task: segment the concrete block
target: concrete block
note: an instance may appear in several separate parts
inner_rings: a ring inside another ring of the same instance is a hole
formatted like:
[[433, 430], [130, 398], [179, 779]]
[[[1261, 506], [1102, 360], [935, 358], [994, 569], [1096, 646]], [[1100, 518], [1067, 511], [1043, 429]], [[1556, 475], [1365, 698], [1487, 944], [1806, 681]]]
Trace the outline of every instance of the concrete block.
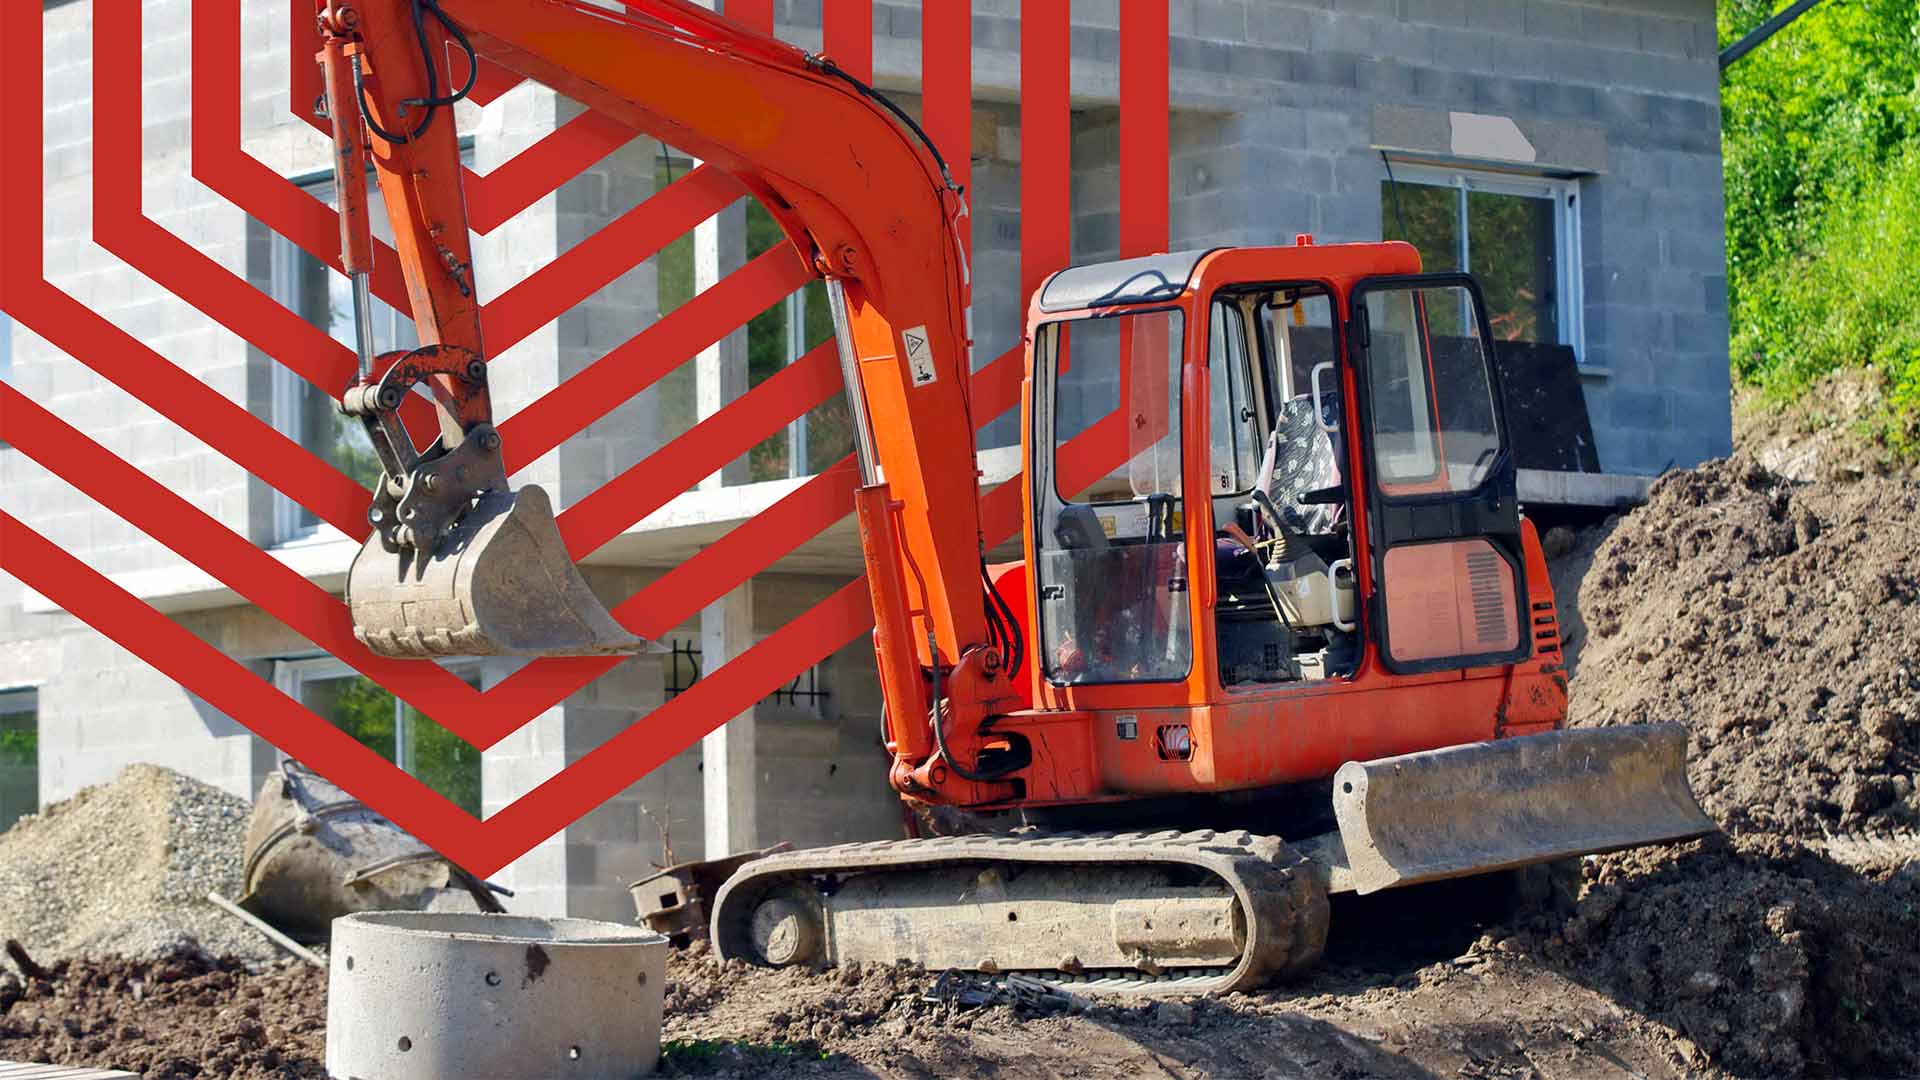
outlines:
[[1229, 72], [1231, 49], [1221, 42], [1184, 37], [1172, 37], [1169, 42], [1169, 58], [1173, 69], [1223, 74]]
[[[921, 16], [918, 6], [875, 5], [873, 14], [876, 32], [884, 25], [886, 35], [899, 39], [918, 40], [921, 35]], [[884, 14], [885, 22], [881, 22]]]
[[1677, 351], [1726, 355], [1729, 343], [1728, 322], [1724, 315], [1701, 313], [1690, 309], [1673, 312], [1669, 319], [1673, 346]]
[[1393, 101], [1410, 99], [1414, 93], [1414, 67], [1397, 59], [1392, 60], [1363, 58], [1357, 62], [1358, 89], [1376, 100]]
[[1315, 51], [1304, 55], [1295, 65], [1295, 79], [1299, 82], [1320, 87], [1353, 89], [1358, 87], [1358, 57], [1350, 53], [1322, 52]]
[[1525, 28], [1525, 9], [1528, 5], [1528, 0], [1475, 0], [1469, 5], [1467, 25], [1473, 29], [1509, 33], [1521, 33]]
[[1241, 45], [1229, 49], [1227, 74], [1277, 83], [1291, 83], [1295, 77], [1296, 67], [1304, 53], [1288, 49], [1255, 47], [1250, 45]]
[[1726, 265], [1724, 233], [1705, 231], [1711, 222], [1685, 223], [1694, 227], [1686, 227], [1677, 222], [1661, 235], [1662, 261], [1668, 266], [1705, 272], [1724, 273]]
[[1191, 0], [1173, 7], [1172, 22], [1187, 22], [1191, 25], [1175, 29], [1201, 38], [1232, 43], [1245, 41], [1248, 36], [1249, 8], [1245, 0]]
[[1511, 39], [1477, 30], [1457, 29], [1436, 27], [1429, 30], [1429, 45], [1431, 61], [1435, 67], [1452, 72], [1489, 73], [1496, 70], [1496, 43], [1503, 45]]
[[1580, 41], [1626, 50], [1639, 50], [1642, 46], [1642, 15], [1605, 7], [1587, 6], [1580, 9]]
[[1473, 79], [1474, 92], [1473, 99], [1474, 111], [1499, 115], [1510, 115], [1530, 113], [1537, 111], [1537, 95], [1540, 84], [1529, 80], [1515, 79], [1498, 76], [1478, 76]]
[[1558, 0], [1531, 0], [1523, 9], [1521, 28], [1525, 35], [1532, 38], [1578, 40], [1581, 33], [1581, 8]]
[[1402, 0], [1400, 7], [1402, 18], [1408, 21], [1430, 25], [1450, 27], [1468, 27], [1470, 20], [1469, 10], [1473, 5], [1467, 0]]
[[1413, 97], [1428, 109], [1437, 111], [1458, 110], [1471, 111], [1475, 93], [1474, 78], [1470, 73], [1423, 67], [1413, 70]]
[[1663, 430], [1672, 423], [1671, 394], [1665, 391], [1632, 389], [1615, 385], [1610, 391], [1607, 419], [1615, 427], [1646, 430]]
[[[1274, 45], [1305, 51], [1315, 42], [1317, 30], [1331, 20], [1332, 16], [1322, 12], [1304, 10], [1295, 6], [1264, 2], [1250, 7], [1245, 18], [1246, 39], [1255, 44]], [[1075, 21], [1080, 18], [1083, 3], [1075, 2]]]
[[1670, 56], [1697, 59], [1694, 53], [1695, 28], [1699, 21], [1665, 17], [1657, 15], [1640, 15], [1638, 19], [1640, 31], [1640, 46], [1643, 50]]
[[1106, 28], [1075, 25], [1070, 29], [1070, 49], [1074, 58], [1095, 60], [1105, 63], [1114, 63], [1118, 57], [1118, 34], [1116, 30]]

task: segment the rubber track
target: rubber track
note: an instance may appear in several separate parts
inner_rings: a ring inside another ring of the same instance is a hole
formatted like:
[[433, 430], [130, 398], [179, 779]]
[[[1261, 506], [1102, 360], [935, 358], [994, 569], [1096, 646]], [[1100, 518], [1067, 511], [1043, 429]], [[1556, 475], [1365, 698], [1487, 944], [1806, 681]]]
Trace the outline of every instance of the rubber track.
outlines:
[[1140, 993], [1221, 993], [1249, 990], [1313, 967], [1324, 949], [1328, 920], [1327, 894], [1308, 860], [1277, 836], [1209, 831], [1096, 834], [1079, 833], [1031, 833], [1008, 836], [963, 836], [848, 844], [780, 853], [749, 863], [728, 880], [715, 899], [711, 933], [719, 958], [755, 961], [748, 931], [752, 914], [760, 899], [777, 886], [814, 882], [821, 877], [930, 869], [960, 864], [1124, 866], [1128, 864], [1178, 864], [1206, 870], [1230, 886], [1248, 917], [1248, 947], [1233, 968], [1181, 969], [1175, 974], [1151, 976], [1131, 971], [1093, 971], [1073, 977], [1054, 971], [1025, 972], [1064, 986], [1101, 992]]

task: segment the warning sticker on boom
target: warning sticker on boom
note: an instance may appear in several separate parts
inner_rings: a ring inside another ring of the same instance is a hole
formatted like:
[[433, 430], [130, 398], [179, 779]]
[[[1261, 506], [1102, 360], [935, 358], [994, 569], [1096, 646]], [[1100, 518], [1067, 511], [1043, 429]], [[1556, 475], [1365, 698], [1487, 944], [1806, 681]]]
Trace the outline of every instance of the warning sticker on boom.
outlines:
[[917, 387], [929, 385], [937, 381], [937, 376], [934, 358], [928, 338], [927, 327], [923, 325], [904, 330], [902, 336], [913, 384]]

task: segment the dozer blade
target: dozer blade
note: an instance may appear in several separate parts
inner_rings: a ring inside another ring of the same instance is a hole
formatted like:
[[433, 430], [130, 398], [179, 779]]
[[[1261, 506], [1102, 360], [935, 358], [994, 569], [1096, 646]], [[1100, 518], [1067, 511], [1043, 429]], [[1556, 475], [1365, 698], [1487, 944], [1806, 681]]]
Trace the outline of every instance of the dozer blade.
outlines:
[[1512, 738], [1343, 765], [1334, 776], [1333, 805], [1356, 893], [1365, 894], [1391, 887], [1522, 866], [1569, 856], [1686, 839], [1716, 831], [1689, 789], [1685, 772], [1686, 729], [1677, 723], [1570, 730]]
[[567, 554], [544, 489], [531, 485], [512, 492], [498, 489], [481, 497], [428, 557], [409, 547], [396, 554], [385, 549], [378, 534], [370, 536], [350, 568], [346, 591], [356, 637], [374, 653], [392, 657], [459, 655], [569, 656], [626, 653], [661, 649], [620, 626], [591, 591]]

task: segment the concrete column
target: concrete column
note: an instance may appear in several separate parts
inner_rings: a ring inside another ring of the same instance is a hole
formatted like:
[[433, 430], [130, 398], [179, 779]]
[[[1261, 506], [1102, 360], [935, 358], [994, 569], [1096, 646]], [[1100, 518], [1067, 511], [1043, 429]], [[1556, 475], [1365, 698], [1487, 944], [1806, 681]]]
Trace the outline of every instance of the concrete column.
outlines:
[[[702, 739], [704, 858], [713, 859], [758, 847], [757, 811], [758, 775], [755, 744], [757, 723], [754, 710], [750, 708]], [[750, 579], [703, 610], [701, 617], [702, 668], [704, 678], [753, 645], [753, 584]]]
[[[744, 326], [699, 353], [696, 359], [696, 415], [701, 421], [721, 410], [748, 389], [747, 336]], [[694, 293], [705, 291], [745, 263], [745, 202], [737, 202], [694, 228]], [[716, 488], [749, 482], [749, 459], [743, 456], [700, 482], [700, 488]]]

